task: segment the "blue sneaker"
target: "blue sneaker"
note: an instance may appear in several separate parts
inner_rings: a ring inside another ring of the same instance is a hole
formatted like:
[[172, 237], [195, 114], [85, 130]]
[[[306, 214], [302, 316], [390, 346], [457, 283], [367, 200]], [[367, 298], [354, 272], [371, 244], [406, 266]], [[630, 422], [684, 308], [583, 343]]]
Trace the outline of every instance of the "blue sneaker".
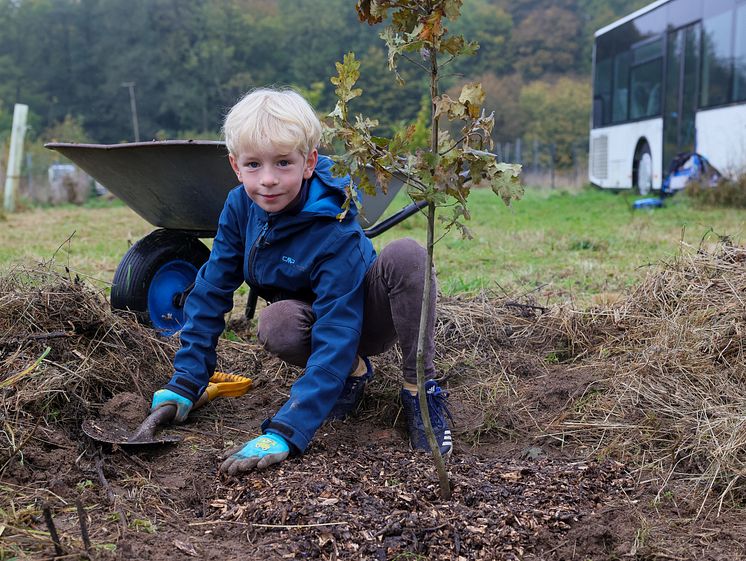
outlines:
[[[451, 432], [447, 418], [452, 422], [452, 417], [447, 407], [448, 392], [442, 390], [434, 380], [430, 380], [425, 383], [428, 405], [432, 427], [442, 455], [446, 456], [450, 454], [453, 446]], [[404, 413], [408, 428], [411, 447], [414, 449], [430, 451], [422, 419], [418, 396], [413, 396], [407, 389], [402, 389], [400, 393]]]
[[357, 409], [362, 399], [366, 384], [373, 378], [374, 374], [372, 366], [367, 357], [361, 357], [365, 364], [366, 368], [366, 372], [361, 376], [348, 376], [342, 392], [328, 416], [327, 420], [340, 420], [345, 418], [351, 413]]

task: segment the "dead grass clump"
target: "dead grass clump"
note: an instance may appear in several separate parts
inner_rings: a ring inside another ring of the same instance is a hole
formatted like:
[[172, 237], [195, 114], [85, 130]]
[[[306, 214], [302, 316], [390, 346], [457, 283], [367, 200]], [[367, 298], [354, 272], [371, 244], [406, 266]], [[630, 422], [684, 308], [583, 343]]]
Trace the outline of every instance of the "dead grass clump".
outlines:
[[119, 392], [128, 391], [148, 396], [168, 378], [174, 342], [159, 338], [127, 316], [113, 315], [103, 295], [78, 280], [60, 275], [45, 267], [34, 269], [19, 269], [0, 276], [0, 394], [2, 401], [3, 430], [0, 434], [0, 470], [20, 450], [21, 444], [29, 439], [39, 427], [50, 423], [67, 424], [77, 430], [81, 419], [90, 414], [90, 408]]
[[[460, 438], [477, 444], [485, 434], [509, 436], [516, 430], [530, 430], [534, 425], [530, 412], [516, 400], [518, 380], [546, 374], [545, 355], [552, 353], [557, 342], [536, 329], [546, 309], [532, 304], [512, 302], [487, 292], [473, 296], [440, 296], [437, 303], [435, 343], [435, 360], [436, 374], [442, 386], [451, 390], [454, 398], [450, 400], [456, 422], [453, 428]], [[376, 381], [367, 391], [366, 403], [369, 415], [386, 424], [391, 423], [399, 411], [398, 393], [401, 387], [401, 353], [398, 345], [384, 354], [372, 358], [376, 371]], [[505, 407], [507, 401], [515, 406]], [[557, 331], [558, 336], [565, 335]]]
[[612, 453], [643, 467], [652, 467], [667, 477], [678, 475], [699, 480], [707, 498], [715, 489], [720, 495], [720, 503], [733, 493], [743, 496], [746, 491], [746, 325], [746, 248], [723, 244], [714, 250], [685, 251], [675, 260], [652, 272], [628, 298], [605, 310], [597, 310], [587, 315], [609, 335], [588, 349], [588, 357], [582, 365], [608, 374], [607, 391], [588, 397], [573, 416], [558, 424], [562, 431], [599, 450]]
[[717, 206], [733, 208], [746, 208], [746, 174], [743, 174], [733, 179], [723, 178], [715, 185], [711, 186], [708, 181], [698, 182], [690, 182], [687, 186], [685, 192], [697, 205], [710, 207]]
[[537, 305], [532, 301], [518, 302], [487, 293], [474, 296], [459, 296], [440, 299], [438, 303], [436, 334], [436, 368], [452, 390], [460, 409], [457, 413], [454, 429], [460, 439], [478, 445], [484, 436], [498, 436], [514, 441], [543, 431], [549, 420], [565, 415], [565, 405], [583, 393], [595, 379], [592, 375], [569, 375], [567, 370], [582, 362], [596, 345], [619, 332], [619, 328], [609, 321], [599, 321], [600, 313], [579, 313], [566, 306], [547, 308]]
[[547, 358], [556, 355], [565, 345], [562, 331], [536, 328], [545, 323], [546, 309], [531, 302], [518, 302], [484, 292], [475, 296], [441, 297], [438, 302], [435, 340], [436, 356], [436, 368], [441, 378], [453, 392], [459, 407], [454, 428], [461, 438], [476, 444], [487, 434], [512, 437], [518, 432], [530, 431], [535, 425], [533, 413], [518, 397], [519, 381], [547, 375]]

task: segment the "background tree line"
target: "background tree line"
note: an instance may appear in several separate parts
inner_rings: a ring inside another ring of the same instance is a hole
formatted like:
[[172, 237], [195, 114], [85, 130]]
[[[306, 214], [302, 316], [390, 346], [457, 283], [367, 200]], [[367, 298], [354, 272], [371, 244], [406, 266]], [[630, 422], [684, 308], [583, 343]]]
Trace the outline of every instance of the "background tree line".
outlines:
[[[386, 133], [419, 119], [424, 123], [421, 75], [413, 65], [401, 65], [404, 85], [397, 84], [386, 68], [386, 55], [376, 29], [358, 24], [353, 1], [339, 0], [0, 0], [0, 139], [9, 133], [14, 102], [30, 105], [31, 137], [41, 140], [82, 141], [109, 143], [134, 140], [128, 89], [121, 84], [134, 81], [141, 139], [190, 138], [217, 138], [223, 114], [243, 92], [261, 85], [291, 85], [302, 90], [321, 112], [334, 108], [333, 86], [327, 80], [344, 53], [353, 50], [362, 62], [360, 86], [366, 91], [351, 108], [379, 120]], [[464, 0], [461, 19], [452, 24], [453, 30], [481, 43], [478, 53], [446, 67], [446, 83], [456, 91], [464, 80], [481, 80], [488, 95], [485, 107], [496, 112], [495, 141], [507, 142], [519, 137], [557, 143], [559, 160], [567, 156], [570, 145], [586, 142], [591, 95], [590, 74], [592, 35], [597, 28], [647, 3], [643, 0]]]

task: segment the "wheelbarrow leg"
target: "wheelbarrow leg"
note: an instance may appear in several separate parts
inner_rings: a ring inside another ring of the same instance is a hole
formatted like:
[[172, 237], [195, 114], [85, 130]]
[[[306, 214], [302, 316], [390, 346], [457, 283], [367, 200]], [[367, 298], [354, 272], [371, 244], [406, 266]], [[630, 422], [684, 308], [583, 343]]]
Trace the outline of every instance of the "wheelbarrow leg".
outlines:
[[245, 316], [247, 320], [251, 320], [254, 317], [257, 305], [258, 299], [258, 295], [253, 288], [249, 287], [248, 297], [245, 312]]

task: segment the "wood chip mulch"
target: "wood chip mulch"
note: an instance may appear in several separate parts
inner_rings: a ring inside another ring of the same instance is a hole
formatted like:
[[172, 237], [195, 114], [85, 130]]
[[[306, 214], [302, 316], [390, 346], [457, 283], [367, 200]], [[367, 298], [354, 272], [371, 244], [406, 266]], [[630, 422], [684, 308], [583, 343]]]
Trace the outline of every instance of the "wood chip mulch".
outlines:
[[210, 506], [215, 510], [208, 518], [245, 525], [248, 529], [246, 536], [260, 554], [300, 559], [495, 559], [516, 560], [533, 550], [538, 536], [561, 535], [602, 506], [624, 498], [624, 492], [632, 487], [632, 481], [622, 464], [611, 461], [566, 463], [547, 459], [505, 462], [464, 454], [452, 458], [448, 465], [454, 495], [450, 501], [439, 500], [437, 478], [429, 455], [388, 449], [342, 446], [334, 451], [306, 454], [301, 461], [287, 461], [278, 468], [221, 481]]

